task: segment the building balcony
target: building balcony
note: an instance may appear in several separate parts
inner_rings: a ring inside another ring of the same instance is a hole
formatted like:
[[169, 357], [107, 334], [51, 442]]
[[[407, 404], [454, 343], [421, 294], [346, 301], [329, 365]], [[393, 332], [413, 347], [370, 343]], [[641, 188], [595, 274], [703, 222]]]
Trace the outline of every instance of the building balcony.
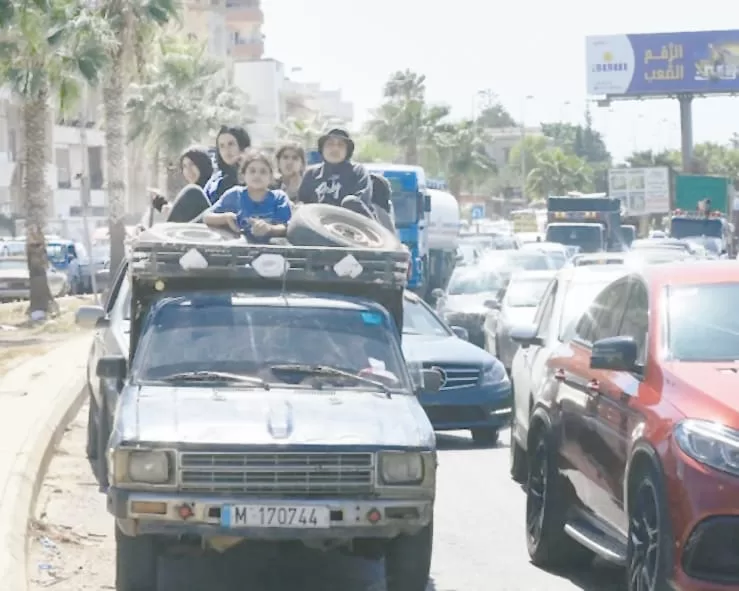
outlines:
[[232, 6], [228, 5], [225, 12], [227, 22], [232, 23], [251, 23], [260, 25], [264, 24], [264, 15], [262, 10], [258, 8], [251, 8], [239, 6]]
[[261, 59], [264, 53], [264, 43], [263, 39], [244, 40], [240, 39], [230, 47], [231, 57], [232, 57], [234, 61], [248, 61]]

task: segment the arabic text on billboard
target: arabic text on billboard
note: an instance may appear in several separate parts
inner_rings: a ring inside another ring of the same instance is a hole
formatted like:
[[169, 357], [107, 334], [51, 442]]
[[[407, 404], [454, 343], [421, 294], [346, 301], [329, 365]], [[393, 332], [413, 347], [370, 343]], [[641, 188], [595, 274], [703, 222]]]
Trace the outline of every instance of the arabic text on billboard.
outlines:
[[653, 167], [651, 168], [614, 169], [609, 170], [609, 197], [620, 199], [626, 215], [631, 216], [666, 213], [670, 211], [670, 176], [668, 167]]
[[600, 36], [586, 37], [587, 93], [592, 96], [631, 97], [655, 95], [660, 96], [673, 95], [679, 93], [739, 93], [739, 30], [727, 31], [681, 32], [676, 33]]

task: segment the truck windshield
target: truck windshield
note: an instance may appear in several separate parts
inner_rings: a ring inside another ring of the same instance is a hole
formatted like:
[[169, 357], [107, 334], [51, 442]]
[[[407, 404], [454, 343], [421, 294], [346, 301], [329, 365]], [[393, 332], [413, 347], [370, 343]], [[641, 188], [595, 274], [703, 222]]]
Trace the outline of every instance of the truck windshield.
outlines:
[[592, 224], [588, 225], [561, 225], [557, 226], [553, 225], [548, 226], [546, 236], [547, 242], [555, 242], [566, 245], [579, 247], [580, 252], [587, 253], [598, 252], [604, 250], [603, 235], [603, 230], [601, 226], [597, 224]]
[[[314, 307], [303, 305], [286, 305], [282, 302], [271, 305], [254, 304], [254, 299], [238, 294], [202, 295], [166, 297], [154, 307], [144, 329], [132, 370], [136, 380], [158, 380], [172, 375], [194, 372], [225, 372], [259, 377], [269, 383], [285, 381], [295, 384], [296, 373], [272, 372], [271, 367], [280, 365], [313, 366], [327, 366], [371, 378], [374, 370], [395, 376], [393, 382], [397, 389], [411, 391], [396, 334], [381, 312], [359, 308]], [[362, 383], [346, 381], [347, 388], [362, 388]]]
[[689, 218], [672, 218], [670, 225], [670, 235], [674, 238], [683, 238], [699, 236], [707, 236], [721, 238], [723, 234], [723, 223], [721, 219]]
[[397, 192], [393, 191], [391, 199], [393, 206], [395, 218], [396, 227], [412, 225], [418, 221], [418, 195], [414, 192]]

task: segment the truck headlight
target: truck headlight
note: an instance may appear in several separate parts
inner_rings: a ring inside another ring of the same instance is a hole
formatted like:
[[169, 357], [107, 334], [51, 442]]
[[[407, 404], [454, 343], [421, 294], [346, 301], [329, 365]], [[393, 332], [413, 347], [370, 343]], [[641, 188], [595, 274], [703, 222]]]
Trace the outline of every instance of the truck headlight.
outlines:
[[483, 367], [480, 382], [480, 386], [490, 386], [497, 385], [508, 382], [509, 379], [504, 367], [499, 361], [497, 361], [491, 365]]
[[130, 481], [138, 483], [164, 484], [170, 481], [170, 467], [169, 456], [166, 452], [156, 451], [131, 451], [128, 455], [128, 459], [127, 474]]
[[410, 452], [387, 452], [380, 455], [380, 475], [382, 480], [385, 484], [398, 485], [410, 485], [419, 484], [423, 481], [424, 475], [424, 466], [423, 459], [420, 453]]
[[739, 432], [714, 422], [700, 420], [688, 419], [682, 421], [676, 425], [674, 430], [676, 441], [681, 450], [696, 461], [720, 471], [726, 472], [739, 477]]

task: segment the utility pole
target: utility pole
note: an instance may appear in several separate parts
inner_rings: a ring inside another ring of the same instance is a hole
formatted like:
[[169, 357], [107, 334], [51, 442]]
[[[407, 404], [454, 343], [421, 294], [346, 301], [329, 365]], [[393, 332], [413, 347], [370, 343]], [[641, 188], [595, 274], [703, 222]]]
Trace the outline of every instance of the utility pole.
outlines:
[[80, 134], [79, 138], [82, 155], [82, 170], [79, 175], [80, 183], [80, 195], [85, 243], [85, 247], [88, 253], [88, 261], [91, 277], [91, 286], [95, 303], [99, 303], [99, 298], [97, 288], [95, 264], [93, 264], [92, 241], [89, 223], [89, 209], [91, 202], [88, 143], [87, 138], [87, 116], [89, 108], [88, 98], [89, 92], [89, 86], [85, 83], [84, 85], [80, 121]]

